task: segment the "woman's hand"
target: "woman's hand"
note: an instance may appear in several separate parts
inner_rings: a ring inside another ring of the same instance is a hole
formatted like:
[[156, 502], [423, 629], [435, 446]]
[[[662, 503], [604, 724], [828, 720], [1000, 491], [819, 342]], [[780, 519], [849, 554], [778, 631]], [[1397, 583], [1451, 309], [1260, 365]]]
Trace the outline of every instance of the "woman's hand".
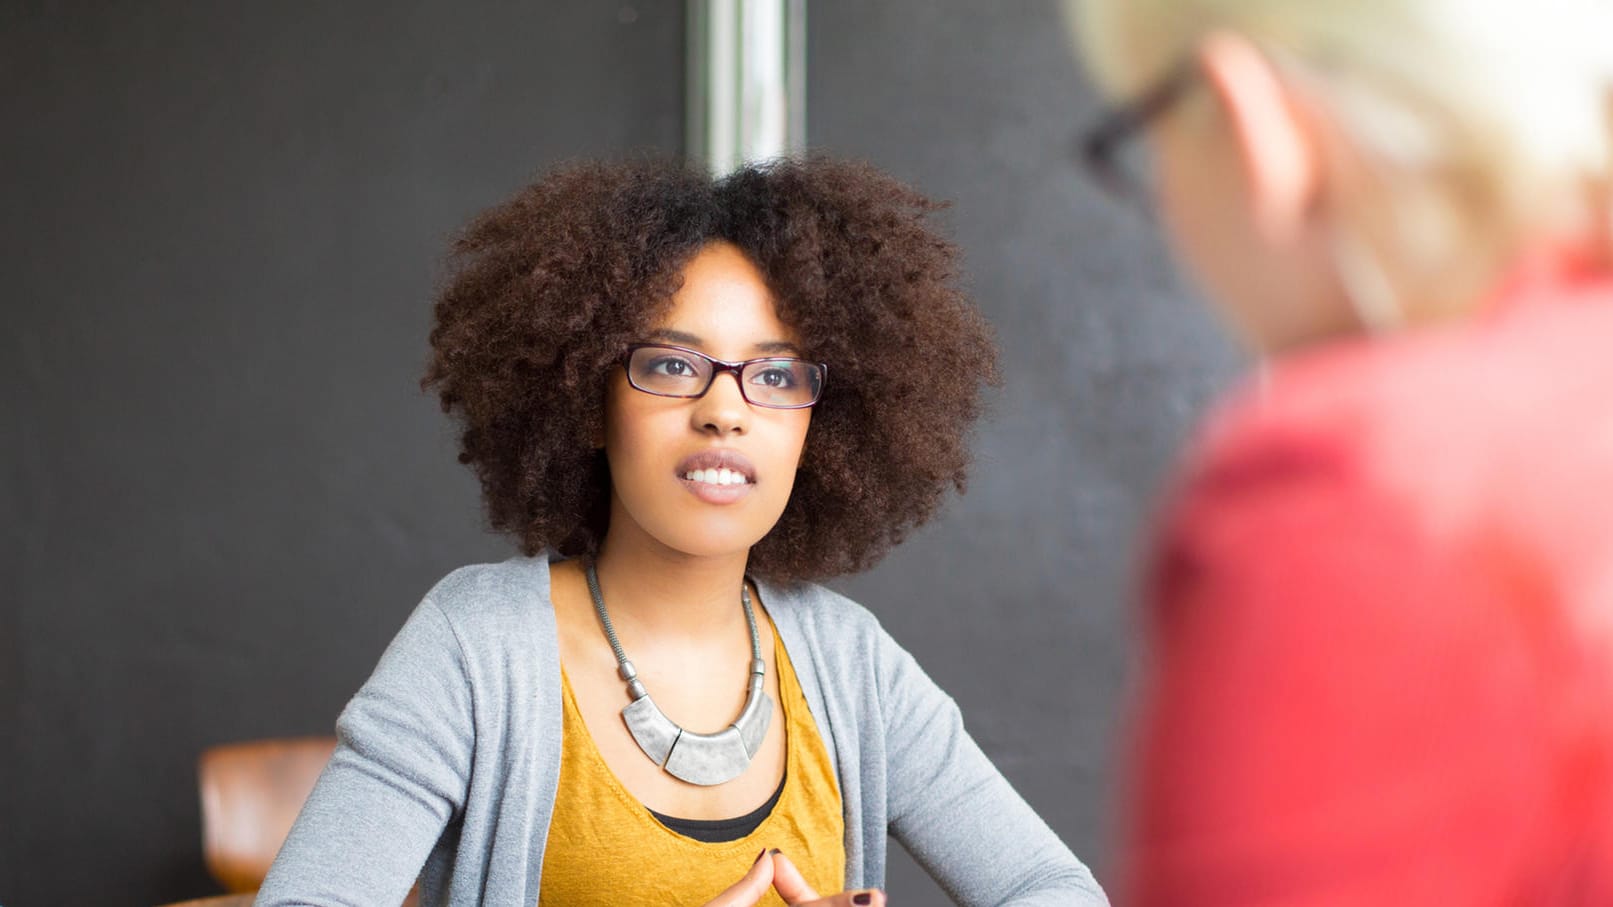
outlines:
[[789, 859], [775, 849], [768, 860], [769, 853], [761, 854], [748, 872], [740, 880], [707, 903], [704, 907], [753, 907], [770, 887], [776, 889], [785, 902], [792, 907], [884, 907], [886, 902], [883, 892], [872, 889], [844, 892], [821, 899]]
[[775, 861], [767, 858], [768, 854], [764, 849], [748, 872], [736, 883], [705, 904], [704, 907], [753, 907], [773, 884], [775, 875]]
[[776, 850], [772, 852], [772, 885], [790, 907], [884, 907], [886, 902], [884, 892], [874, 889], [842, 892], [828, 897], [820, 897], [808, 884], [799, 871], [783, 853]]

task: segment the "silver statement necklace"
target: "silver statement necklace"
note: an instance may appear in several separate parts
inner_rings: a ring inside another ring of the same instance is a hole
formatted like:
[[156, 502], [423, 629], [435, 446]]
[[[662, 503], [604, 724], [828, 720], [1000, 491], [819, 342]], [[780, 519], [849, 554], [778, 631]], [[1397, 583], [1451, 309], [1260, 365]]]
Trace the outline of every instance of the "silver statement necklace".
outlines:
[[671, 775], [694, 785], [711, 786], [728, 782], [743, 773], [761, 747], [771, 720], [773, 703], [765, 691], [765, 665], [760, 655], [759, 636], [748, 589], [742, 581], [741, 598], [749, 630], [752, 654], [746, 700], [739, 716], [729, 727], [715, 734], [703, 734], [685, 730], [665, 715], [653, 701], [624, 652], [606, 610], [593, 560], [586, 563], [586, 576], [594, 606], [618, 662], [618, 673], [633, 701], [621, 711], [629, 731], [644, 753]]

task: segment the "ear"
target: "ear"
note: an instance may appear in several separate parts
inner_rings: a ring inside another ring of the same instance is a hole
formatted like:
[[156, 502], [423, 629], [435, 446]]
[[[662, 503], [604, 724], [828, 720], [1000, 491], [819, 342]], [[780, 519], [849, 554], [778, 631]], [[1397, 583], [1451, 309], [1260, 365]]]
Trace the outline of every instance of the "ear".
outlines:
[[1325, 177], [1324, 150], [1312, 119], [1267, 57], [1247, 39], [1229, 32], [1215, 32], [1201, 40], [1197, 58], [1208, 86], [1225, 116], [1245, 177], [1254, 225], [1267, 240], [1277, 241], [1292, 240], [1304, 228], [1323, 196]]

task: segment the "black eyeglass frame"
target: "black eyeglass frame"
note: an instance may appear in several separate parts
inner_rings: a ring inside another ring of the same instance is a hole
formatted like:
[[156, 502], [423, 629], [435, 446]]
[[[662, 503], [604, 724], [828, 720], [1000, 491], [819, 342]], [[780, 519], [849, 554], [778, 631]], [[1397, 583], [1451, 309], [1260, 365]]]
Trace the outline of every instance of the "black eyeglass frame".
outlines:
[[1111, 107], [1082, 135], [1079, 144], [1079, 154], [1084, 167], [1096, 182], [1112, 197], [1140, 203], [1146, 201], [1146, 193], [1141, 191], [1117, 163], [1119, 148], [1142, 132], [1149, 124], [1172, 108], [1195, 82], [1198, 68], [1191, 56], [1175, 64], [1145, 90], [1131, 101]]
[[[704, 397], [720, 373], [733, 373], [743, 399], [750, 405], [772, 409], [793, 410], [811, 408], [821, 401], [828, 376], [828, 364], [797, 357], [769, 356], [734, 362], [718, 359], [697, 350], [675, 345], [656, 343], [637, 343], [627, 346], [620, 360], [630, 386], [639, 391], [656, 396], [677, 399], [692, 399]], [[706, 384], [697, 394], [669, 394], [642, 387], [634, 380], [630, 364], [634, 353], [641, 349], [662, 349], [691, 355], [710, 363], [712, 367]], [[812, 400], [805, 403], [784, 405], [764, 403], [753, 399], [745, 388], [743, 373], [747, 366], [765, 362], [803, 363], [817, 368], [820, 377]]]

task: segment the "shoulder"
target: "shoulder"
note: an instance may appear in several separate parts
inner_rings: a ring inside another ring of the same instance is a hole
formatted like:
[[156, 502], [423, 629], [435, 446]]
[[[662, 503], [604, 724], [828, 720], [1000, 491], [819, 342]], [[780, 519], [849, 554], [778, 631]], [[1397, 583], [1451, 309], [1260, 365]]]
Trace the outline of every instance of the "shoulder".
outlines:
[[1327, 486], [1381, 494], [1437, 510], [1480, 500], [1525, 426], [1536, 423], [1550, 373], [1539, 366], [1537, 345], [1515, 324], [1478, 321], [1409, 332], [1392, 337], [1350, 339], [1281, 358], [1216, 409], [1185, 465], [1183, 486], [1189, 493], [1217, 497], [1258, 488]]
[[794, 631], [813, 645], [871, 645], [888, 638], [875, 615], [851, 598], [819, 584], [808, 582], [775, 583], [758, 581], [765, 606], [784, 632]]
[[1381, 438], [1381, 404], [1361, 389], [1360, 373], [1365, 363], [1353, 357], [1280, 364], [1248, 383], [1217, 406], [1188, 450], [1168, 502], [1167, 526], [1196, 525], [1201, 511], [1216, 513], [1227, 504], [1269, 499], [1320, 485], [1332, 487], [1363, 483], [1370, 472], [1371, 447]]
[[[518, 557], [501, 563], [472, 565], [454, 570], [433, 586], [386, 648], [374, 672], [343, 715], [346, 725], [402, 708], [414, 723], [435, 722], [436, 733], [476, 737], [491, 743], [558, 721], [561, 684], [554, 613], [548, 599], [547, 559]], [[384, 721], [374, 726], [384, 733], [391, 726]], [[428, 721], [420, 716], [424, 711], [436, 716]]]
[[1320, 468], [1342, 473], [1350, 464], [1359, 467], [1378, 450], [1397, 443], [1395, 436], [1406, 428], [1398, 413], [1421, 406], [1418, 401], [1447, 395], [1440, 377], [1449, 373], [1435, 364], [1449, 355], [1422, 342], [1358, 340], [1345, 341], [1277, 360], [1218, 405], [1193, 447], [1186, 471], [1189, 477], [1225, 479], [1235, 476]]
[[516, 600], [530, 601], [534, 593], [546, 600], [549, 580], [549, 566], [546, 558], [541, 555], [534, 557], [517, 556], [502, 562], [467, 565], [451, 571], [435, 584], [425, 596], [446, 609], [473, 611], [504, 606]]
[[470, 565], [455, 569], [437, 582], [425, 596], [420, 611], [435, 611], [465, 645], [494, 637], [509, 643], [553, 637], [554, 617], [549, 595], [549, 565], [546, 556], [514, 557], [502, 562]]
[[[1398, 343], [1348, 342], [1281, 361], [1222, 403], [1205, 426], [1179, 472], [1157, 523], [1148, 573], [1150, 597], [1156, 601], [1209, 596], [1220, 614], [1230, 607], [1256, 607], [1256, 589], [1313, 587], [1310, 575], [1331, 575], [1326, 557], [1383, 552], [1379, 542], [1393, 537], [1402, 547], [1400, 562], [1424, 548], [1433, 485], [1415, 480], [1426, 472], [1433, 452], [1403, 416], [1427, 390], [1420, 376], [1426, 351], [1405, 349]], [[1422, 464], [1418, 470], [1400, 468], [1405, 463]]]
[[[1613, 425], [1613, 400], [1602, 390], [1613, 377], [1605, 356], [1573, 338], [1585, 333], [1581, 313], [1548, 310], [1383, 338], [1340, 343], [1279, 361], [1265, 378], [1230, 398], [1209, 422], [1179, 476], [1158, 526], [1148, 577], [1152, 600], [1212, 603], [1217, 625], [1228, 628], [1239, 611], [1256, 620], [1312, 618], [1330, 607], [1346, 620], [1437, 618], [1471, 592], [1466, 585], [1503, 563], [1553, 576], [1578, 567], [1555, 554], [1583, 547], [1556, 529], [1590, 490], [1613, 483], [1611, 460], [1598, 465], [1564, 437], [1585, 435], [1572, 414]], [[1423, 604], [1402, 609], [1385, 590], [1422, 590]], [[1613, 538], [1605, 520], [1575, 527], [1578, 538]], [[1543, 365], [1540, 352], [1549, 345], [1557, 352], [1552, 366]], [[1585, 381], [1586, 370], [1606, 380]]]
[[1278, 361], [1260, 381], [1252, 381], [1216, 410], [1185, 463], [1178, 489], [1189, 497], [1224, 497], [1228, 491], [1324, 484], [1378, 495], [1422, 511], [1431, 532], [1445, 534], [1493, 517], [1510, 506], [1499, 493], [1540, 482], [1543, 463], [1558, 463], [1563, 468], [1545, 471], [1587, 478], [1596, 471], [1576, 462], [1574, 446], [1559, 443], [1564, 436], [1613, 419], [1613, 399], [1604, 390], [1613, 379], [1613, 360], [1604, 355], [1605, 339], [1613, 330], [1613, 305], [1543, 305], [1393, 337], [1336, 343]]
[[770, 613], [804, 685], [821, 685], [824, 695], [848, 702], [875, 702], [893, 697], [924, 696], [939, 692], [914, 658], [884, 628], [876, 616], [860, 604], [838, 592], [811, 582], [776, 586], [761, 585], [765, 596], [771, 593]]

